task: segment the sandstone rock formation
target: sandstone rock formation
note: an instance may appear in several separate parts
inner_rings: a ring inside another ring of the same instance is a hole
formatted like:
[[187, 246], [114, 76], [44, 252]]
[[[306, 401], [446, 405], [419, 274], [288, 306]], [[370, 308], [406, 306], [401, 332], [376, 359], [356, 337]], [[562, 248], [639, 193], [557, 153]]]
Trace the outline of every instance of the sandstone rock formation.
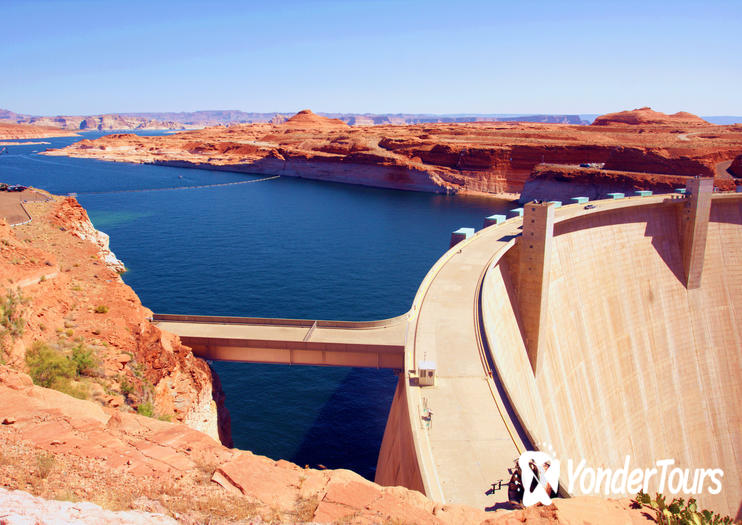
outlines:
[[717, 176], [717, 186], [732, 177], [718, 166], [742, 154], [742, 127], [704, 124], [702, 120], [680, 115], [663, 119], [646, 116], [650, 110], [638, 110], [642, 118], [663, 123], [632, 126], [608, 118], [598, 125], [584, 126], [532, 123], [492, 123], [349, 126], [340, 121], [324, 118], [305, 110], [280, 125], [254, 124], [221, 126], [162, 137], [111, 136], [92, 141], [83, 141], [61, 150], [47, 151], [48, 155], [63, 155], [106, 160], [205, 168], [260, 174], [293, 176], [390, 188], [445, 193], [463, 192], [497, 194], [521, 193], [535, 166], [542, 163], [561, 164], [573, 167], [586, 163], [600, 163], [609, 171], [634, 172], [637, 186], [653, 174], [693, 176]]
[[54, 127], [46, 126], [39, 126], [24, 124], [19, 124], [0, 121], [0, 140], [12, 140], [34, 138], [39, 138], [63, 136], [73, 136], [77, 134], [70, 131], [64, 131]]
[[642, 108], [603, 115], [596, 118], [592, 124], [594, 126], [606, 126], [619, 124], [634, 125], [673, 126], [708, 126], [710, 123], [699, 117], [687, 112], [679, 112], [669, 115], [655, 111], [648, 107], [642, 107]]
[[[524, 203], [534, 200], [557, 200], [567, 204], [572, 197], [584, 196], [592, 200], [610, 198], [609, 193], [620, 192], [633, 197], [638, 190], [649, 190], [655, 193], [673, 193], [676, 189], [685, 187], [688, 177], [681, 175], [668, 175], [656, 173], [643, 173], [639, 179], [634, 172], [603, 169], [595, 167], [582, 167], [547, 164], [541, 164], [534, 169], [530, 178], [525, 184], [519, 200]], [[734, 181], [728, 179], [720, 179], [715, 183], [721, 191], [735, 191]]]
[[[170, 121], [163, 122], [149, 118], [126, 116], [115, 114], [84, 116], [38, 116], [17, 114], [6, 110], [0, 110], [0, 126], [8, 124], [21, 124], [67, 130], [102, 130], [147, 129], [186, 129], [190, 126]], [[63, 136], [58, 134], [49, 136]], [[0, 137], [2, 137], [1, 131], [0, 127]]]
[[[23, 493], [0, 490], [0, 523], [14, 523], [15, 516], [32, 517], [49, 523], [61, 518], [104, 519], [103, 523], [128, 523], [149, 517], [154, 522], [168, 523], [166, 516], [185, 522], [229, 523], [247, 518], [256, 523], [386, 523], [390, 522], [424, 524], [597, 523], [649, 523], [640, 510], [631, 508], [630, 502], [585, 498], [557, 501], [550, 507], [533, 507], [519, 511], [490, 513], [462, 506], [436, 504], [419, 493], [400, 487], [380, 487], [347, 470], [314, 470], [224, 447], [209, 437], [182, 424], [164, 422], [77, 399], [32, 384], [30, 377], [0, 364], [0, 462], [0, 486], [27, 492], [49, 499], [32, 498]], [[114, 515], [100, 510], [99, 505], [110, 510], [141, 511]], [[2, 510], [5, 503], [12, 504], [11, 513]], [[47, 501], [61, 498], [75, 503]]]
[[317, 115], [308, 109], [306, 109], [299, 112], [295, 115], [289, 118], [281, 124], [283, 127], [290, 128], [310, 129], [337, 128], [347, 128], [349, 125], [338, 119], [331, 119]]
[[10, 491], [0, 487], [0, 509], [6, 509], [0, 511], [0, 523], [4, 525], [16, 525], [31, 523], [53, 523], [59, 525], [83, 524], [96, 525], [175, 525], [177, 521], [162, 514], [157, 514], [138, 511], [123, 511], [115, 512], [105, 510], [98, 505], [88, 502], [74, 502], [47, 500], [43, 498], [35, 497], [27, 492], [16, 490]]
[[12, 228], [0, 221], [0, 275], [4, 276], [0, 294], [5, 304], [14, 303], [14, 311], [21, 328], [15, 330], [2, 330], [0, 337], [0, 360], [18, 370], [27, 370], [26, 358], [29, 351], [41, 345], [68, 356], [77, 346], [89, 352], [95, 362], [87, 376], [65, 383], [65, 389], [82, 397], [89, 397], [105, 405], [130, 410], [148, 410], [161, 417], [183, 422], [230, 445], [229, 419], [223, 404], [223, 394], [205, 362], [194, 357], [176, 336], [161, 331], [147, 321], [152, 314], [118, 275], [124, 266], [109, 249], [107, 236], [93, 228], [84, 210], [73, 198], [49, 197], [48, 201], [25, 203], [33, 219], [30, 223]]

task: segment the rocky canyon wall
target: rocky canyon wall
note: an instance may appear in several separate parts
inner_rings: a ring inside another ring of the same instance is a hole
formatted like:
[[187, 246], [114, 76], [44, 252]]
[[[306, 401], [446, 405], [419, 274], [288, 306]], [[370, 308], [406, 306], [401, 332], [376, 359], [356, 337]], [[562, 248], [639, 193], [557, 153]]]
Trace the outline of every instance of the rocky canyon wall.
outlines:
[[124, 266], [109, 249], [107, 236], [93, 227], [85, 211], [74, 199], [48, 196], [50, 200], [25, 204], [33, 220], [27, 224], [11, 228], [4, 224], [0, 225], [0, 273], [3, 277], [1, 291], [7, 305], [11, 301], [20, 329], [2, 332], [2, 360], [10, 366], [23, 372], [29, 369], [28, 355], [43, 347], [51, 355], [69, 356], [76, 352], [88, 352], [93, 363], [86, 375], [65, 383], [64, 389], [113, 408], [153, 412], [156, 416], [182, 422], [230, 445], [229, 421], [219, 384], [206, 363], [194, 357], [176, 336], [163, 332], [147, 320], [153, 313], [142, 305], [136, 295], [119, 277]]

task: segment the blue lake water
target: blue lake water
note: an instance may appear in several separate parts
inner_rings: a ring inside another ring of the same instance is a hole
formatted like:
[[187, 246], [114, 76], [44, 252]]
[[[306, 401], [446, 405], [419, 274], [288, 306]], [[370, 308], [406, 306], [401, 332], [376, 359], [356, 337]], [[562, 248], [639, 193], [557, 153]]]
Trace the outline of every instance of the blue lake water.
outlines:
[[[262, 178], [243, 174], [40, 156], [33, 151], [70, 144], [78, 137], [44, 139], [52, 145], [8, 146], [8, 154], [0, 155], [0, 182], [34, 185], [54, 193], [75, 192], [97, 228], [111, 235], [111, 248], [130, 270], [123, 276], [146, 306], [159, 313], [358, 320], [387, 318], [406, 312], [425, 273], [447, 248], [451, 232], [461, 226], [481, 227], [484, 217], [516, 206], [492, 199], [387, 190], [282, 177], [271, 181], [211, 188], [93, 194], [85, 193], [227, 183]], [[350, 468], [372, 480], [397, 377], [389, 370], [213, 363], [227, 395], [235, 446], [277, 459], [282, 458], [304, 465]], [[95, 138], [105, 133], [89, 132], [84, 138]]]

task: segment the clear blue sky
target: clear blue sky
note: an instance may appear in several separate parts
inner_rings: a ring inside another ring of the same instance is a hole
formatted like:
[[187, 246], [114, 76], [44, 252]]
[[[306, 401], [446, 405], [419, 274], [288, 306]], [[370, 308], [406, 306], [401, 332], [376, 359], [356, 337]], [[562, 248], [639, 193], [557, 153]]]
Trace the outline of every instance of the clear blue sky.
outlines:
[[287, 0], [239, 1], [29, 1], [0, 0], [0, 108], [31, 114], [91, 114], [111, 112], [237, 109], [262, 112], [310, 109], [331, 112], [486, 113], [603, 113], [647, 105], [664, 112], [684, 110], [703, 115], [742, 115], [742, 1], [513, 1], [291, 1]]

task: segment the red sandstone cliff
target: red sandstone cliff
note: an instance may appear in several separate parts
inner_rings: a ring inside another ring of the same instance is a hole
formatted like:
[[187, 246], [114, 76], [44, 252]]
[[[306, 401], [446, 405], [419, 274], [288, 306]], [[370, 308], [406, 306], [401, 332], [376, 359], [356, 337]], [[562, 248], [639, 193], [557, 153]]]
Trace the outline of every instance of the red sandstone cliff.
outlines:
[[[318, 116], [306, 110], [280, 124], [252, 124], [214, 127], [162, 137], [110, 136], [93, 141], [84, 141], [46, 154], [236, 171], [258, 174], [283, 175], [392, 188], [445, 193], [470, 192], [495, 194], [521, 192], [534, 167], [543, 162], [578, 166], [582, 163], [604, 163], [606, 169], [636, 173], [637, 181], [647, 173], [694, 176], [718, 176], [717, 165], [730, 161], [742, 153], [742, 126], [715, 126], [684, 114], [661, 117], [647, 116], [652, 110], [631, 111], [633, 118], [606, 116], [599, 125], [581, 126], [554, 124], [490, 122], [454, 124], [392, 125], [349, 127], [341, 121]], [[622, 122], [633, 120], [646, 124], [632, 126]]]
[[78, 345], [90, 353], [94, 362], [87, 375], [65, 383], [63, 389], [121, 410], [146, 410], [157, 416], [181, 422], [231, 444], [228, 416], [222, 402], [223, 395], [208, 366], [182, 345], [176, 336], [163, 332], [148, 322], [151, 311], [142, 306], [136, 295], [119, 277], [123, 266], [108, 248], [108, 237], [93, 228], [84, 209], [72, 198], [54, 197], [47, 201], [25, 203], [33, 221], [28, 224], [12, 228], [0, 222], [0, 273], [3, 277], [0, 293], [5, 304], [15, 298], [15, 314], [23, 325], [18, 331], [3, 330], [0, 339], [0, 360], [18, 370], [28, 370], [26, 356], [35, 346], [42, 345], [66, 356]]
[[596, 118], [592, 124], [594, 126], [607, 126], [619, 124], [634, 125], [673, 126], [710, 126], [709, 122], [697, 116], [687, 112], [678, 112], [670, 115], [655, 111], [648, 107], [642, 108], [603, 115]]
[[34, 138], [40, 138], [64, 136], [73, 136], [77, 134], [70, 131], [64, 131], [54, 127], [42, 126], [37, 126], [25, 124], [19, 124], [0, 121], [0, 140], [12, 140]]
[[[668, 175], [657, 173], [644, 173], [638, 178], [634, 172], [609, 170], [591, 167], [581, 167], [547, 164], [537, 165], [526, 183], [519, 199], [522, 204], [534, 200], [557, 200], [569, 204], [572, 197], [585, 196], [592, 200], [610, 198], [609, 193], [620, 192], [628, 196], [635, 196], [635, 190], [649, 190], [655, 193], [673, 193], [676, 188], [684, 188], [691, 177], [679, 175]], [[721, 191], [734, 191], [736, 185], [730, 180], [718, 180], [717, 185]]]

